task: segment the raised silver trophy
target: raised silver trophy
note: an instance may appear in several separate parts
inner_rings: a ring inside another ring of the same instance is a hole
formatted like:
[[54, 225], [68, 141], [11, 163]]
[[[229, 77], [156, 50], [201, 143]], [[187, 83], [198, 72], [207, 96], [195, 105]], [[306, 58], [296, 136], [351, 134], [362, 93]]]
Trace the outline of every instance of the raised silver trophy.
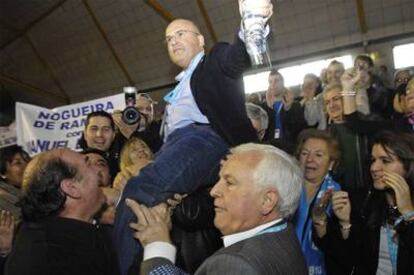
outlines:
[[265, 34], [266, 30], [265, 27], [267, 19], [260, 14], [257, 14], [253, 8], [256, 0], [239, 0], [239, 4], [240, 12], [242, 19], [242, 23], [244, 31], [244, 40], [246, 47], [248, 53], [253, 67], [265, 67], [271, 65], [270, 58], [268, 53], [266, 39]]

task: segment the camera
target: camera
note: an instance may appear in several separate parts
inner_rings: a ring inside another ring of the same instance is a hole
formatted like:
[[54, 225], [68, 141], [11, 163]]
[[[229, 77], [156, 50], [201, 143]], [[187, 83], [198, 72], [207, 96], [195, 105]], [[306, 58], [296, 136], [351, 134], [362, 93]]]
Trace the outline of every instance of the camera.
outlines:
[[123, 122], [129, 125], [132, 125], [137, 123], [140, 122], [142, 114], [140, 113], [136, 107], [136, 95], [137, 89], [134, 87], [124, 87], [123, 90], [125, 98], [125, 103], [126, 107], [125, 108], [122, 112], [122, 118]]

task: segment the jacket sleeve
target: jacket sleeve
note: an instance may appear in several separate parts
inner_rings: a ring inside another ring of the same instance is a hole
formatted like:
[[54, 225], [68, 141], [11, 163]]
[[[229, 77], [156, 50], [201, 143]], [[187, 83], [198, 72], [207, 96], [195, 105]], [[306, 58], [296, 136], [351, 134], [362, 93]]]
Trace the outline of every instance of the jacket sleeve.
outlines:
[[0, 275], [3, 275], [4, 274], [4, 270], [6, 259], [7, 261], [7, 256], [5, 257], [0, 256]]
[[371, 114], [370, 113], [369, 99], [367, 93], [367, 92], [364, 88], [363, 90], [358, 91], [355, 98], [357, 111], [365, 115]]
[[404, 249], [405, 253], [409, 253], [405, 256], [412, 261], [414, 261], [414, 221], [410, 221], [412, 222], [402, 222], [397, 228], [397, 230], [399, 238], [399, 243]]
[[304, 116], [304, 110], [300, 105], [299, 103], [295, 102], [290, 109], [291, 110], [285, 111], [283, 109], [283, 115], [282, 116], [283, 122], [282, 122], [285, 128], [291, 133], [291, 137], [296, 138], [302, 130], [306, 128], [307, 127], [307, 123]]
[[358, 112], [354, 112], [345, 116], [345, 125], [353, 131], [359, 134], [371, 135], [377, 133], [382, 130], [393, 128], [392, 121], [388, 120], [369, 120], [362, 118]]
[[259, 275], [260, 273], [248, 263], [248, 261], [241, 256], [237, 255], [227, 254], [218, 254], [220, 255], [215, 255], [207, 259], [205, 263], [200, 267], [197, 273], [200, 274], [220, 274], [233, 275], [248, 274], [255, 275], [255, 274]]
[[138, 274], [145, 275], [190, 275], [174, 265], [168, 260], [163, 258], [153, 258], [142, 262], [140, 268], [140, 273]]
[[337, 274], [342, 271], [349, 272], [346, 274], [351, 274], [351, 269], [352, 271], [354, 261], [353, 260], [352, 253], [354, 244], [352, 236], [345, 240], [342, 237], [340, 228], [339, 223], [336, 218], [332, 217], [328, 218], [327, 231], [324, 237], [320, 238], [317, 236], [315, 227], [312, 231], [312, 237], [313, 241], [318, 248], [323, 252], [325, 256], [326, 268], [328, 273]]
[[189, 230], [202, 230], [207, 229], [214, 228], [214, 216], [215, 216], [213, 200], [209, 193], [210, 188], [202, 188], [186, 197], [175, 209], [172, 217], [173, 223], [178, 225]]
[[244, 43], [240, 38], [236, 37], [234, 44], [219, 43], [211, 50], [217, 54], [217, 59], [222, 72], [229, 77], [235, 79], [240, 78], [242, 74], [250, 65], [250, 61]]

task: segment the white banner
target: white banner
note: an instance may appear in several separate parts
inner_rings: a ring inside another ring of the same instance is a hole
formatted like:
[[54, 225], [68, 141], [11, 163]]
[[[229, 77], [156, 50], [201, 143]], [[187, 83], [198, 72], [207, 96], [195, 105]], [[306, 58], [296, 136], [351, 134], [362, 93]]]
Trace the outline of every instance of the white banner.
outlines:
[[17, 140], [16, 133], [16, 125], [14, 121], [13, 123], [6, 127], [0, 127], [0, 148], [6, 147], [9, 146], [16, 144]]
[[46, 108], [18, 102], [16, 105], [16, 119], [17, 143], [23, 147], [31, 156], [41, 152], [56, 148], [61, 148], [66, 147], [75, 150], [79, 150], [77, 143], [83, 132], [86, 120], [86, 116], [90, 113], [102, 110], [111, 113], [116, 109], [123, 110], [125, 107], [124, 94], [116, 95], [89, 101], [60, 107], [51, 110]]

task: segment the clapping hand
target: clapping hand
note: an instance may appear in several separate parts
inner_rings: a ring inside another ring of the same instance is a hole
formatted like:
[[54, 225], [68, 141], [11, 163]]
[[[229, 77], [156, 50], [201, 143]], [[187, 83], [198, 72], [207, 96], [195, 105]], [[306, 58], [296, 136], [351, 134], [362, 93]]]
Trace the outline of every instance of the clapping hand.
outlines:
[[11, 251], [13, 238], [14, 234], [15, 222], [14, 217], [10, 212], [5, 210], [1, 210], [0, 213], [0, 255], [6, 255]]
[[342, 225], [348, 225], [350, 222], [351, 204], [348, 195], [348, 193], [344, 191], [338, 191], [333, 193], [332, 198], [332, 206], [334, 213], [337, 217], [339, 221]]
[[322, 197], [317, 204], [315, 204], [312, 210], [312, 220], [317, 223], [322, 222], [322, 223], [326, 222], [327, 217], [325, 211], [325, 210], [328, 205], [332, 195], [332, 189], [327, 189], [322, 196]]
[[341, 77], [341, 82], [343, 89], [343, 91], [353, 91], [355, 88], [355, 84], [360, 80], [362, 71], [357, 71], [356, 74], [354, 69], [347, 69], [343, 74]]

